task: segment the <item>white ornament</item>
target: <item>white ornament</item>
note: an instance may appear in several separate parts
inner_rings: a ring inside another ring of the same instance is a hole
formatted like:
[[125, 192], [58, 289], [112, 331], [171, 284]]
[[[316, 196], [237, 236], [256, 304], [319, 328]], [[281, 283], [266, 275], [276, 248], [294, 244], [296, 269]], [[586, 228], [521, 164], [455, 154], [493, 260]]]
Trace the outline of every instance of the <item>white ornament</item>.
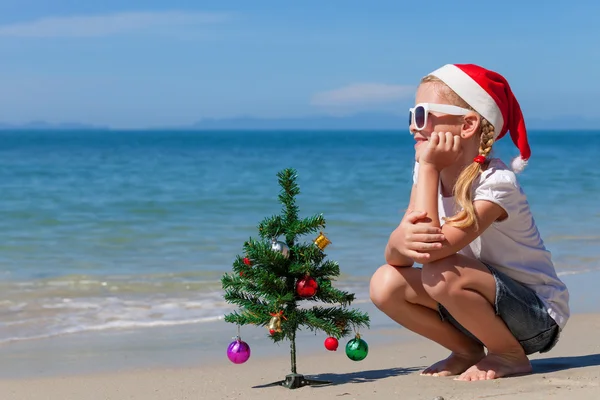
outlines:
[[278, 242], [276, 238], [273, 238], [272, 240], [271, 249], [274, 251], [279, 252], [286, 258], [290, 257], [289, 256], [289, 247], [283, 242], [279, 241]]

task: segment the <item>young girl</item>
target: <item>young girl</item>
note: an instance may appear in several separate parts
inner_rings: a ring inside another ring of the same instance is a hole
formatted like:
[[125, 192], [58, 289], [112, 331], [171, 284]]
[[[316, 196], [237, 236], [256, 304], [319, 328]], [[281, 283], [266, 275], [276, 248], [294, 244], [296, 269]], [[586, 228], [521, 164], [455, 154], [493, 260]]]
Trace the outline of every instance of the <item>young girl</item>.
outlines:
[[[520, 157], [513, 161], [513, 171], [522, 170], [530, 156], [525, 125], [520, 107], [507, 82], [501, 75], [478, 66], [470, 65], [445, 65], [422, 79], [417, 91], [415, 107], [410, 109], [410, 131], [416, 141], [414, 181], [408, 209], [401, 223], [391, 234], [385, 252], [387, 264], [379, 268], [372, 277], [370, 287], [371, 299], [378, 308], [401, 325], [444, 346], [452, 352], [449, 357], [427, 368], [422, 374], [437, 376], [459, 375], [460, 380], [483, 380], [531, 372], [528, 354], [549, 351], [555, 344], [570, 315], [568, 290], [556, 274], [549, 251], [544, 246], [525, 196], [513, 172], [500, 159], [490, 157], [493, 144], [509, 131], [513, 141], [520, 151]], [[412, 268], [415, 262], [422, 264], [422, 268]]]

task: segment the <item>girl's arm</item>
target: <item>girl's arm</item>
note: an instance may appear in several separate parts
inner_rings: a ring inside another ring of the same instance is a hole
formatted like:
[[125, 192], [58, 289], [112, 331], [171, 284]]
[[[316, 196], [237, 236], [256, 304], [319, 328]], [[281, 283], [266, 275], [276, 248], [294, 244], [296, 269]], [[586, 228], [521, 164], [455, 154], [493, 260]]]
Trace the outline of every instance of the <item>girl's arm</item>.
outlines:
[[400, 224], [391, 234], [385, 250], [385, 257], [388, 264], [398, 267], [409, 267], [413, 265], [416, 260], [421, 258], [423, 254], [422, 250], [429, 250], [441, 247], [441, 242], [444, 238], [441, 229], [419, 224], [420, 221], [427, 217], [427, 214], [421, 210], [415, 209], [416, 186], [413, 186], [410, 204]]
[[[411, 267], [414, 263], [414, 259], [402, 255], [397, 247], [398, 239], [395, 237], [402, 233], [402, 222], [391, 234], [385, 249], [385, 259], [388, 264], [399, 267]], [[414, 209], [416, 190], [416, 186], [413, 185], [408, 206], [402, 221]]]
[[435, 227], [441, 227], [438, 214], [438, 191], [440, 176], [440, 172], [434, 167], [428, 164], [424, 164], [420, 166], [416, 187], [415, 204], [416, 209], [426, 212], [428, 217], [427, 219], [421, 221], [420, 223]]
[[[505, 210], [500, 206], [492, 202], [484, 200], [480, 200], [474, 202], [477, 223], [466, 229], [456, 228], [448, 224], [444, 224], [442, 228], [442, 233], [446, 239], [442, 241], [442, 248], [425, 251], [422, 251], [423, 257], [414, 261], [422, 263], [435, 261], [446, 257], [455, 254], [470, 243], [478, 236], [489, 227], [492, 223], [506, 214]], [[438, 195], [439, 171], [431, 165], [425, 164], [421, 164], [419, 172], [417, 190], [415, 201], [415, 208], [427, 212], [428, 218], [418, 223], [436, 227], [440, 227], [440, 223], [438, 215]], [[478, 230], [474, 227], [479, 226]]]

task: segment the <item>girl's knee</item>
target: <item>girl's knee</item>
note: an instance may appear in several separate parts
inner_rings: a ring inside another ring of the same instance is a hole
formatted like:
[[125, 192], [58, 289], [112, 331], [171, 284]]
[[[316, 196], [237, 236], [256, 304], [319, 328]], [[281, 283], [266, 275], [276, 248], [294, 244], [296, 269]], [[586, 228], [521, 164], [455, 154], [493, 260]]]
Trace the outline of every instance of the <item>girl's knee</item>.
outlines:
[[452, 295], [452, 292], [460, 288], [460, 276], [457, 272], [456, 266], [455, 255], [428, 263], [423, 264], [422, 273], [422, 281], [425, 291], [435, 300], [439, 302]]
[[402, 296], [404, 292], [403, 288], [406, 284], [401, 274], [399, 274], [395, 267], [385, 264], [378, 268], [371, 278], [370, 285], [370, 300], [380, 309], [385, 307], [392, 302], [397, 302], [399, 296]]

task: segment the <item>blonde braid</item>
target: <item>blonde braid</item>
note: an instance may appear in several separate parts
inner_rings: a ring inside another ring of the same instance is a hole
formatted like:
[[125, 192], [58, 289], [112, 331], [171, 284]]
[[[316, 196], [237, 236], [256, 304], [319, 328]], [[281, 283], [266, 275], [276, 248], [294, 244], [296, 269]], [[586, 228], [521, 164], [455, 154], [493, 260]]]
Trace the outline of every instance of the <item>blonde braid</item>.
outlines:
[[453, 216], [445, 219], [445, 221], [458, 228], [464, 229], [474, 225], [476, 230], [479, 229], [477, 224], [476, 215], [472, 199], [472, 187], [475, 180], [486, 167], [489, 163], [488, 156], [491, 151], [494, 140], [494, 126], [482, 116], [481, 121], [481, 131], [479, 151], [479, 155], [485, 157], [486, 161], [482, 164], [474, 161], [462, 171], [458, 178], [453, 190], [456, 203], [463, 209]]
[[484, 118], [482, 118], [481, 123], [481, 138], [479, 150], [479, 154], [487, 158], [492, 149], [492, 146], [494, 142], [494, 126], [488, 121]]

